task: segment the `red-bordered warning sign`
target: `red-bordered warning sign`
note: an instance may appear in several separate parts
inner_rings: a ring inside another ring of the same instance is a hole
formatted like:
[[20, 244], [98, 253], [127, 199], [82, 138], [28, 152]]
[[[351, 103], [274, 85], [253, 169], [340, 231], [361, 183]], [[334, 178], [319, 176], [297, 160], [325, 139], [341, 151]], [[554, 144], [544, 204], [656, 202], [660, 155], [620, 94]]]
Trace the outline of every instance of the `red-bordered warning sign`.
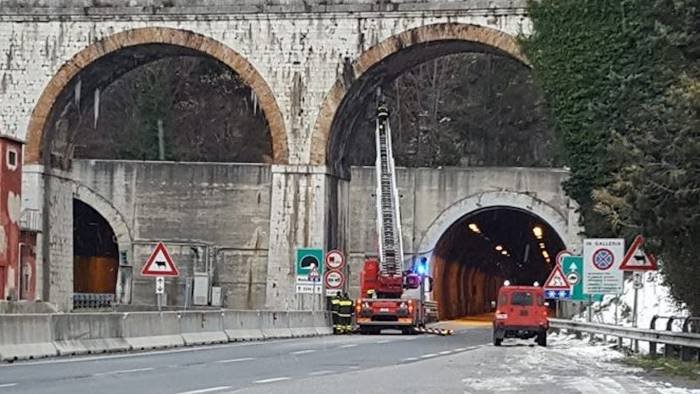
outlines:
[[325, 273], [324, 278], [324, 282], [327, 290], [339, 290], [344, 288], [345, 282], [345, 275], [340, 271], [334, 270], [330, 270]]
[[642, 248], [645, 239], [639, 234], [635, 239], [625, 255], [619, 268], [620, 270], [627, 271], [653, 271], [658, 269], [657, 262], [653, 255], [645, 252]]
[[571, 290], [571, 285], [561, 269], [561, 266], [557, 264], [554, 268], [550, 274], [543, 287], [544, 291], [551, 290]]
[[179, 276], [179, 272], [165, 246], [162, 242], [159, 242], [144, 266], [141, 273], [144, 276], [164, 276], [175, 277]]

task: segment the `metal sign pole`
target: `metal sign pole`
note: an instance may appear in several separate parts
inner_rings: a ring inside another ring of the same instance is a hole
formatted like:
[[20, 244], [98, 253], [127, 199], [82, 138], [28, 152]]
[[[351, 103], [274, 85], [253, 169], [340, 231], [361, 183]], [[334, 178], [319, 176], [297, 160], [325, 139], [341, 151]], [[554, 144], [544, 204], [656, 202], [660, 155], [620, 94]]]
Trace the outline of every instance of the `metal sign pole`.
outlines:
[[[637, 329], [638, 320], [637, 322], [638, 314], [638, 291], [642, 284], [641, 273], [637, 272], [634, 272], [633, 275], [634, 280], [633, 281], [634, 292], [633, 305], [633, 327]], [[636, 340], [634, 340], [634, 351], [637, 352], [639, 351], [639, 342]]]

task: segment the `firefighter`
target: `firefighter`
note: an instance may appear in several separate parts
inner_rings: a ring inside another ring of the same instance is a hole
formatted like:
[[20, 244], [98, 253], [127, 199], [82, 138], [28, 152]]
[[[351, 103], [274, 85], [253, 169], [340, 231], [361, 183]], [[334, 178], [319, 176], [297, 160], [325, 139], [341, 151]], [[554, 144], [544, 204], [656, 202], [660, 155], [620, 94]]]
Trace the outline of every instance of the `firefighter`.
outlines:
[[339, 334], [341, 326], [339, 313], [340, 311], [340, 303], [341, 299], [340, 296], [340, 292], [338, 292], [330, 299], [332, 316], [333, 332], [335, 334]]
[[345, 292], [340, 300], [340, 308], [339, 312], [341, 332], [346, 333], [350, 333], [352, 330], [352, 323], [353, 303], [352, 301]]

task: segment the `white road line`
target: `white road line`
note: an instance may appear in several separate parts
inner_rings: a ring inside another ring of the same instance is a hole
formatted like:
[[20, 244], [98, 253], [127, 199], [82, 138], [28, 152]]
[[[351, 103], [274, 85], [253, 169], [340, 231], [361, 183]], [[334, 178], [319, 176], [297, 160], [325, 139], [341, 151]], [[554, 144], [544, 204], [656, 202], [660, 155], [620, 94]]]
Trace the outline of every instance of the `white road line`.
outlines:
[[437, 356], [437, 354], [427, 354], [420, 356], [420, 358], [428, 358]]
[[448, 350], [449, 351], [445, 351], [439, 352], [440, 355], [444, 355], [452, 353], [452, 351]]
[[335, 371], [329, 370], [320, 370], [322, 371], [317, 371], [309, 373], [308, 375], [311, 376], [318, 376], [332, 373]]
[[383, 344], [391, 342], [390, 340], [381, 340], [376, 342], [378, 344]]
[[406, 358], [402, 360], [400, 361], [402, 362], [407, 362], [416, 361], [419, 359], [414, 357], [408, 357], [410, 358]]
[[457, 348], [452, 351], [456, 352], [461, 352], [467, 350], [467, 348]]
[[308, 350], [304, 350], [292, 352], [291, 354], [297, 355], [313, 353], [317, 351], [317, 350], [310, 349]]
[[0, 384], [0, 388], [5, 388], [12, 387], [17, 385], [17, 383], [9, 383], [7, 384]]
[[262, 384], [276, 382], [288, 380], [292, 379], [289, 377], [279, 377], [277, 378], [272, 378], [254, 381], [254, 383], [258, 384]]
[[221, 344], [198, 346], [189, 346], [176, 349], [161, 350], [145, 351], [141, 351], [133, 353], [109, 355], [92, 356], [75, 358], [66, 358], [64, 359], [58, 358], [45, 361], [38, 361], [7, 364], [0, 364], [0, 368], [13, 368], [34, 365], [40, 365], [62, 363], [77, 363], [98, 360], [121, 359], [127, 358], [146, 357], [156, 355], [189, 352], [193, 352], [201, 350], [220, 349], [232, 348], [250, 346], [258, 346], [266, 344], [274, 344], [283, 340], [265, 340], [265, 341], [241, 343]]
[[212, 392], [225, 390], [231, 388], [231, 386], [216, 386], [218, 387], [214, 387], [196, 390], [183, 392], [177, 394], [196, 394]]
[[100, 373], [93, 374], [93, 376], [101, 376], [110, 375], [123, 374], [148, 371], [155, 369], [151, 367], [147, 368], [132, 369], [126, 370], [119, 370], [111, 371]]
[[250, 361], [255, 359], [253, 358], [237, 358], [235, 359], [231, 359], [215, 361], [218, 363], [233, 363], [237, 362]]
[[357, 344], [348, 344], [340, 346], [340, 348], [350, 348], [358, 346]]

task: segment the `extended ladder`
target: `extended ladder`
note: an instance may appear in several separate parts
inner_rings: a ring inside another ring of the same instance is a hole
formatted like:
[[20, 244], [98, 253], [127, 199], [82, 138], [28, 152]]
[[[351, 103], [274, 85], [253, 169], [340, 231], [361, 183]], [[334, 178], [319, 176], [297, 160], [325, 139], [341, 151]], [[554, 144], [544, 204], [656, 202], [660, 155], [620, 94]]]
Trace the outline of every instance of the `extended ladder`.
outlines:
[[398, 193], [396, 182], [394, 160], [392, 150], [391, 130], [389, 124], [389, 111], [381, 101], [378, 107], [376, 126], [376, 167], [377, 190], [376, 194], [377, 224], [377, 229], [380, 240], [379, 244], [380, 264], [380, 272], [387, 276], [401, 276], [403, 269], [403, 251]]

